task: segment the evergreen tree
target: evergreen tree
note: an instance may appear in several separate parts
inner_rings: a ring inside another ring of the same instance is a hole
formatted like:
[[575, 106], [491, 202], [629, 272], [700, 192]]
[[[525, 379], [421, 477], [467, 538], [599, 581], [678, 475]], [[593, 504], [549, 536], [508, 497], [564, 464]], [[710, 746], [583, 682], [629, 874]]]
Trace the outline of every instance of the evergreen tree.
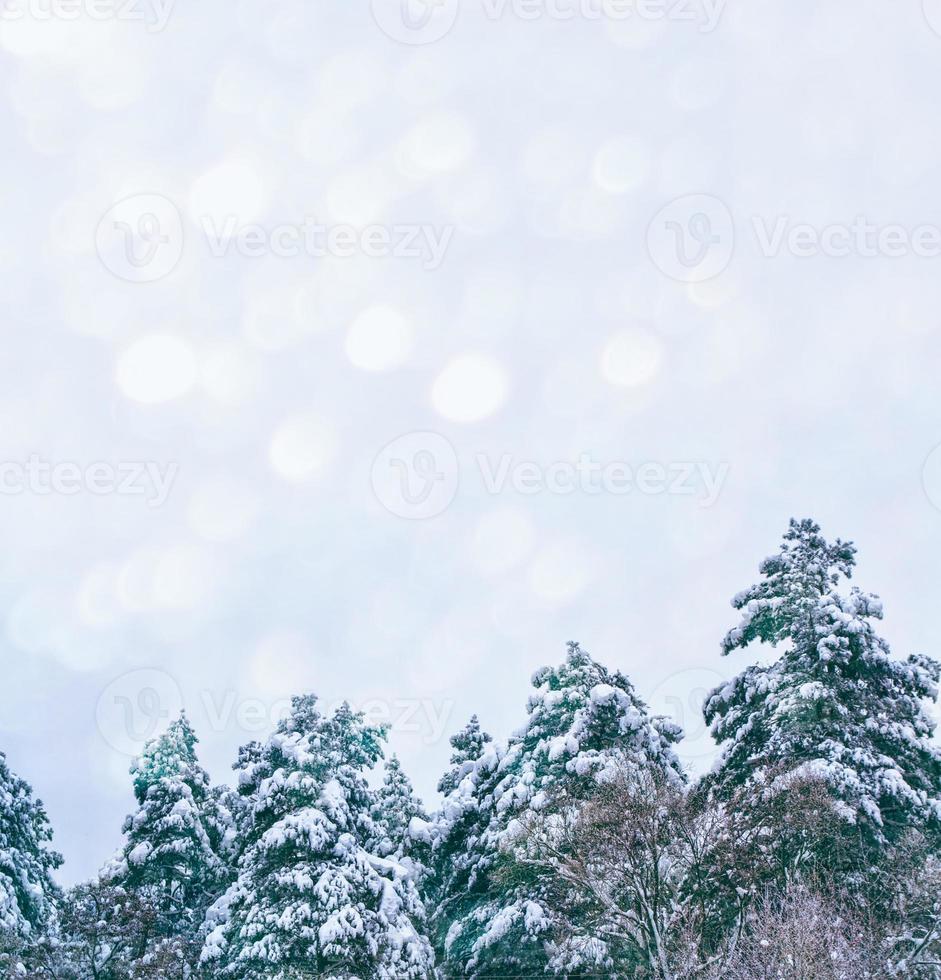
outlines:
[[560, 921], [546, 897], [555, 884], [545, 872], [524, 879], [508, 873], [529, 819], [564, 812], [592, 796], [606, 781], [634, 771], [681, 784], [683, 779], [673, 748], [680, 729], [661, 718], [651, 718], [627, 678], [596, 663], [577, 643], [570, 643], [566, 660], [557, 668], [543, 668], [534, 675], [526, 725], [504, 745], [486, 747], [445, 800], [436, 822], [434, 849], [435, 878], [431, 886], [435, 929], [444, 967], [455, 974], [471, 976], [599, 973], [611, 966], [606, 944], [580, 936], [577, 921]]
[[429, 818], [420, 799], [416, 796], [411, 782], [405, 773], [397, 757], [393, 756], [385, 765], [385, 775], [383, 784], [377, 792], [371, 813], [378, 833], [373, 851], [383, 857], [392, 855], [399, 859], [410, 856], [415, 848], [417, 838], [426, 838]]
[[761, 581], [734, 597], [733, 606], [742, 612], [741, 622], [723, 639], [722, 654], [746, 647], [755, 639], [775, 647], [778, 658], [768, 665], [752, 664], [731, 682], [715, 690], [705, 704], [705, 716], [724, 752], [718, 766], [704, 781], [704, 789], [717, 801], [738, 800], [738, 807], [759, 809], [793, 785], [807, 779], [822, 780], [830, 790], [838, 814], [858, 844], [852, 848], [861, 867], [912, 828], [934, 833], [941, 829], [941, 752], [931, 741], [934, 725], [923, 709], [923, 700], [937, 697], [940, 664], [920, 655], [903, 662], [892, 658], [887, 643], [874, 631], [873, 622], [883, 616], [879, 599], [854, 587], [847, 594], [837, 587], [854, 572], [856, 548], [849, 542], [828, 543], [811, 520], [791, 521], [779, 553], [760, 564]]
[[146, 895], [161, 917], [154, 933], [159, 936], [193, 937], [209, 904], [224, 885], [225, 865], [220, 855], [225, 827], [216, 804], [218, 796], [210, 790], [208, 774], [199, 766], [195, 750], [197, 738], [184, 713], [163, 734], [149, 742], [131, 768], [138, 808], [123, 824], [126, 840], [119, 857], [104, 870], [103, 880]]
[[474, 871], [475, 858], [483, 848], [482, 840], [491, 811], [481, 789], [493, 773], [505, 747], [494, 743], [490, 735], [482, 731], [475, 714], [465, 728], [450, 738], [454, 750], [450, 759], [452, 768], [440, 778], [438, 789], [445, 795], [440, 809], [433, 817], [431, 838], [432, 850], [429, 859], [429, 872], [422, 880], [426, 908], [432, 910], [431, 921], [435, 946], [440, 962], [449, 962], [452, 969], [461, 969], [447, 953], [452, 930], [460, 913], [458, 908], [467, 892], [477, 880]]
[[369, 852], [366, 845], [379, 835], [371, 813], [376, 801], [363, 776], [381, 758], [384, 729], [367, 725], [362, 716], [343, 704], [330, 718], [319, 714], [314, 695], [294, 698], [291, 713], [265, 743], [245, 746], [237, 762], [240, 792], [249, 800], [237, 879], [210, 912], [203, 961], [207, 968], [224, 977], [284, 979], [310, 976], [370, 980], [424, 980], [433, 974], [433, 953], [422, 931], [424, 912], [410, 873], [398, 861]]
[[492, 741], [491, 736], [481, 729], [477, 715], [475, 713], [464, 728], [449, 739], [453, 751], [450, 759], [451, 769], [440, 778], [437, 788], [445, 797], [453, 791], [470, 768], [470, 764], [476, 761], [484, 754], [487, 744]]
[[7, 934], [10, 942], [36, 934], [45, 925], [54, 909], [57, 892], [51, 873], [62, 864], [62, 857], [48, 847], [53, 834], [41, 800], [34, 798], [30, 785], [10, 771], [5, 754], [0, 751], [0, 934]]

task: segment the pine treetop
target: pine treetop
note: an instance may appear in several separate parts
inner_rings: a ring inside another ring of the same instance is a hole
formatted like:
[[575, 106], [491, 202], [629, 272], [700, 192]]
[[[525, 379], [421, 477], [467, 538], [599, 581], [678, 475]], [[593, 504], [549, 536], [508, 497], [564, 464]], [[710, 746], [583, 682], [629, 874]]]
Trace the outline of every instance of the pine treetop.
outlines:
[[[537, 815], [558, 812], [591, 795], [602, 782], [632, 769], [682, 783], [684, 776], [672, 748], [681, 731], [669, 721], [650, 716], [626, 676], [600, 666], [577, 642], [570, 642], [563, 663], [536, 671], [532, 679], [534, 690], [527, 702], [527, 722], [505, 742], [486, 746], [445, 799], [436, 821], [433, 855], [434, 877], [432, 884], [436, 933], [445, 952], [445, 966], [472, 975], [539, 975], [549, 969], [560, 934], [544, 896], [545, 881], [509, 882], [498, 874], [525, 836], [527, 823]], [[603, 964], [603, 951], [598, 959], [570, 963], [571, 969], [599, 970]]]
[[[434, 958], [421, 930], [424, 913], [411, 872], [395, 858], [392, 844], [379, 854], [373, 847], [390, 838], [380, 816], [395, 824], [403, 815], [397, 805], [377, 814], [378, 793], [370, 791], [364, 774], [380, 759], [386, 728], [367, 724], [363, 715], [342, 704], [329, 718], [319, 712], [315, 696], [306, 695], [292, 702], [292, 710], [265, 743], [254, 743], [241, 752], [240, 792], [248, 799], [237, 879], [209, 912], [203, 962], [217, 966], [223, 975], [246, 979], [265, 976], [368, 976], [383, 980], [427, 980]], [[400, 804], [412, 789], [397, 762], [392, 762], [383, 789]]]
[[450, 757], [451, 769], [440, 778], [437, 790], [444, 795], [450, 794], [471, 768], [471, 764], [482, 756], [488, 744], [492, 742], [491, 736], [481, 728], [477, 715], [473, 714], [464, 728], [449, 738], [453, 751]]
[[778, 554], [766, 558], [759, 567], [762, 578], [758, 583], [739, 593], [732, 600], [732, 607], [743, 611], [742, 621], [726, 635], [721, 646], [724, 654], [746, 646], [755, 638], [773, 645], [809, 626], [809, 616], [820, 598], [838, 585], [842, 578], [851, 578], [856, 562], [856, 549], [852, 542], [844, 542], [838, 539], [831, 545], [821, 535], [819, 525], [809, 519], [791, 519]]
[[52, 909], [57, 892], [51, 873], [63, 863], [63, 857], [49, 847], [53, 834], [42, 800], [34, 797], [31, 785], [10, 770], [5, 753], [0, 750], [0, 930], [23, 936], [42, 926]]
[[133, 763], [130, 771], [134, 778], [134, 790], [139, 803], [143, 802], [152, 786], [164, 779], [192, 780], [194, 770], [198, 767], [195, 750], [198, 740], [185, 712], [181, 712], [180, 717], [168, 727], [167, 731], [148, 742], [140, 755]]
[[885, 640], [876, 633], [874, 625], [883, 615], [881, 600], [854, 587], [842, 594], [838, 587], [855, 565], [855, 546], [840, 541], [828, 545], [814, 521], [791, 521], [779, 554], [761, 563], [762, 581], [736, 596], [733, 603], [743, 617], [722, 643], [724, 654], [758, 640], [777, 647], [777, 659], [769, 665], [751, 664], [730, 682], [714, 690], [704, 705], [704, 714], [724, 752], [703, 784], [709, 792], [725, 798], [744, 786], [764, 787], [771, 778], [785, 790], [794, 774], [823, 779], [845, 817], [874, 846], [881, 846], [912, 826], [941, 828], [941, 750], [930, 741], [935, 726], [924, 710], [923, 700], [936, 698], [941, 665], [924, 656], [895, 660]]

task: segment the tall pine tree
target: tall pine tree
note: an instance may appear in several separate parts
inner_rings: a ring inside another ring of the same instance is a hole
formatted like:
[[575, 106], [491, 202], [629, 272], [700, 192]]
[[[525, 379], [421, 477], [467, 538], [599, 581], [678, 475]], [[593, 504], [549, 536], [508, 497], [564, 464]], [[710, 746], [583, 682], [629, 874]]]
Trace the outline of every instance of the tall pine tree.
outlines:
[[240, 792], [249, 800], [238, 878], [210, 912], [203, 962], [208, 969], [224, 977], [284, 979], [316, 976], [378, 980], [425, 980], [433, 973], [433, 954], [422, 928], [424, 912], [411, 874], [396, 859], [371, 852], [367, 846], [381, 836], [371, 812], [376, 801], [363, 776], [381, 758], [384, 729], [367, 725], [362, 716], [343, 704], [330, 718], [319, 713], [314, 695], [294, 698], [291, 712], [265, 744], [254, 743], [241, 751], [238, 764]]
[[885, 640], [876, 633], [872, 621], [883, 618], [880, 599], [855, 588], [840, 592], [840, 585], [853, 574], [856, 550], [850, 542], [827, 543], [813, 520], [791, 521], [779, 552], [760, 564], [761, 580], [732, 599], [742, 618], [721, 643], [723, 655], [748, 647], [754, 640], [774, 646], [778, 657], [768, 665], [751, 664], [731, 682], [715, 690], [705, 704], [705, 716], [724, 752], [716, 768], [704, 781], [705, 790], [718, 801], [735, 799], [737, 806], [767, 807], [769, 800], [806, 778], [824, 782], [854, 844], [861, 866], [914, 827], [935, 835], [941, 828], [941, 751], [931, 742], [934, 726], [922, 703], [937, 696], [940, 664], [924, 656], [894, 659]]
[[428, 818], [421, 801], [415, 794], [413, 786], [397, 757], [393, 756], [385, 765], [385, 774], [383, 783], [376, 793], [372, 811], [374, 823], [378, 833], [373, 850], [382, 856], [394, 856], [400, 860], [412, 855], [416, 845], [416, 836], [425, 837]]
[[11, 938], [25, 938], [38, 932], [46, 923], [54, 908], [57, 891], [51, 873], [63, 863], [61, 856], [49, 848], [52, 832], [42, 801], [34, 797], [30, 785], [10, 771], [4, 752], [0, 752], [0, 933], [6, 933]]
[[440, 778], [437, 789], [440, 793], [446, 796], [455, 789], [469, 769], [469, 766], [483, 755], [487, 745], [493, 738], [481, 728], [476, 713], [461, 731], [452, 736], [449, 740], [453, 750], [450, 760], [451, 769]]
[[146, 895], [146, 900], [158, 913], [154, 941], [170, 936], [193, 940], [206, 910], [224, 886], [226, 869], [221, 853], [223, 846], [223, 821], [219, 819], [216, 795], [210, 790], [208, 775], [198, 763], [195, 750], [197, 738], [184, 713], [164, 733], [148, 743], [131, 769], [138, 809], [124, 821], [125, 843], [117, 859], [104, 869], [103, 881]]
[[446, 972], [470, 977], [597, 974], [611, 963], [605, 945], [579, 935], [577, 922], [558, 920], [546, 895], [556, 884], [538, 876], [523, 880], [503, 872], [510, 865], [529, 816], [563, 811], [592, 796], [605, 781], [633, 771], [680, 783], [684, 780], [673, 749], [680, 729], [663, 719], [651, 717], [626, 677], [600, 666], [576, 643], [570, 643], [565, 661], [557, 668], [544, 668], [534, 674], [526, 724], [504, 745], [489, 746], [481, 740], [483, 752], [476, 761], [460, 764], [457, 784], [444, 801], [436, 823], [433, 895], [435, 932]]

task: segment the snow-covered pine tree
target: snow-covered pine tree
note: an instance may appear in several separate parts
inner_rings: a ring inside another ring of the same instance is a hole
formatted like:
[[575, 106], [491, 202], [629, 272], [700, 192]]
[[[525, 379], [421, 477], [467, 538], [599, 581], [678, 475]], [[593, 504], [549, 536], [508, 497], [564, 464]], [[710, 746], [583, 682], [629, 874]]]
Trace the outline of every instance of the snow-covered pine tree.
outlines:
[[0, 752], [0, 933], [6, 933], [11, 940], [28, 938], [43, 927], [54, 909], [57, 892], [51, 873], [63, 863], [61, 856], [48, 847], [53, 835], [42, 801], [34, 797], [30, 785], [10, 771], [4, 752]]
[[757, 640], [775, 647], [778, 658], [768, 665], [751, 664], [731, 682], [716, 689], [706, 701], [704, 713], [725, 753], [702, 785], [714, 799], [759, 808], [796, 781], [823, 780], [857, 845], [853, 848], [861, 865], [913, 827], [935, 834], [941, 827], [941, 750], [930, 742], [934, 726], [923, 707], [924, 699], [936, 698], [940, 664], [923, 656], [910, 656], [906, 662], [891, 658], [888, 644], [874, 630], [873, 621], [883, 617], [880, 599], [855, 588], [841, 594], [837, 587], [853, 573], [856, 549], [850, 542], [827, 543], [813, 520], [791, 521], [779, 552], [760, 564], [761, 580], [732, 599], [743, 618], [721, 643], [724, 656]]
[[464, 728], [449, 739], [453, 751], [450, 759], [451, 769], [440, 778], [437, 788], [439, 792], [446, 796], [454, 790], [468, 770], [468, 764], [473, 763], [483, 755], [486, 747], [492, 740], [491, 736], [481, 729], [477, 715], [475, 713]]
[[415, 795], [413, 786], [397, 757], [393, 755], [385, 764], [384, 784], [377, 790], [371, 814], [378, 834], [373, 851], [383, 857], [391, 855], [399, 859], [411, 856], [416, 844], [416, 837], [421, 838], [427, 837], [427, 826], [429, 818], [420, 799]]
[[488, 745], [446, 798], [436, 819], [434, 854], [435, 875], [432, 890], [435, 931], [445, 972], [472, 977], [563, 974], [571, 977], [608, 970], [611, 961], [605, 944], [580, 934], [577, 921], [560, 921], [544, 896], [550, 882], [536, 874], [528, 878], [503, 874], [521, 840], [521, 832], [530, 816], [560, 812], [588, 798], [607, 780], [632, 771], [681, 784], [684, 778], [673, 749], [681, 730], [664, 719], [650, 716], [625, 675], [607, 670], [573, 642], [562, 665], [536, 671], [526, 724], [503, 745]]
[[157, 935], [193, 938], [209, 905], [225, 885], [226, 867], [221, 855], [224, 830], [207, 774], [198, 763], [195, 749], [197, 738], [184, 713], [164, 733], [147, 743], [131, 769], [138, 809], [124, 821], [125, 842], [119, 856], [103, 870], [102, 878], [107, 883], [147, 894], [147, 900], [158, 912]]
[[293, 698], [291, 713], [264, 744], [254, 743], [239, 752], [239, 786], [249, 805], [237, 879], [210, 911], [202, 962], [212, 974], [224, 977], [279, 980], [315, 977], [368, 980], [425, 980], [433, 975], [433, 954], [422, 927], [424, 911], [411, 875], [397, 860], [372, 853], [364, 846], [378, 837], [371, 811], [376, 800], [363, 775], [381, 758], [385, 729], [367, 725], [362, 715], [343, 705], [329, 718], [318, 712], [316, 696]]
[[430, 916], [434, 945], [440, 963], [448, 965], [450, 973], [460, 969], [447, 954], [449, 939], [461, 912], [466, 895], [476, 882], [475, 868], [482, 848], [481, 840], [491, 814], [491, 808], [481, 791], [505, 750], [505, 746], [494, 744], [490, 735], [482, 730], [475, 714], [464, 728], [449, 739], [452, 747], [451, 768], [440, 779], [438, 788], [444, 797], [441, 807], [432, 817], [431, 835], [432, 849], [428, 864], [428, 874], [422, 878], [422, 895]]

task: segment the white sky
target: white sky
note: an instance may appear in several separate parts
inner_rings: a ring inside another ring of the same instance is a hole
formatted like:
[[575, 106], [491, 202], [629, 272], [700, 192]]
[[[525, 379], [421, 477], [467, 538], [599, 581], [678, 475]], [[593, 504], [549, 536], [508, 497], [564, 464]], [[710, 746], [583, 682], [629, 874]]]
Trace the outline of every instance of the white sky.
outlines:
[[[201, 759], [223, 780], [240, 743], [264, 735], [285, 696], [307, 690], [383, 710], [395, 723], [391, 742], [427, 799], [448, 757], [447, 737], [474, 711], [498, 737], [521, 724], [530, 674], [575, 639], [690, 728], [689, 761], [704, 766], [711, 748], [690, 702], [746, 661], [721, 661], [717, 642], [735, 618], [727, 600], [752, 580], [793, 514], [860, 545], [859, 584], [885, 597], [885, 632], [898, 653], [937, 653], [935, 573], [941, 526], [941, 405], [936, 374], [941, 345], [940, 127], [941, 2], [792, 4], [759, 0], [620, 3], [598, 18], [596, 1], [441, 0], [423, 32], [409, 34], [398, 1], [218, 0], [127, 8], [99, 0], [18, 0], [1, 15], [0, 278], [3, 284], [0, 534], [0, 746], [48, 804], [69, 882], [90, 874], [111, 854], [132, 801], [127, 757], [150, 723], [184, 703], [201, 737]], [[306, 254], [304, 224], [333, 227], [333, 255]], [[23, 475], [30, 456], [59, 467], [56, 493]], [[150, 464], [145, 496], [116, 491], [133, 463]], [[654, 492], [694, 462], [693, 494]], [[556, 464], [593, 463], [581, 484]], [[645, 462], [646, 484], [620, 491]], [[349, 244], [344, 225], [369, 232]]]

